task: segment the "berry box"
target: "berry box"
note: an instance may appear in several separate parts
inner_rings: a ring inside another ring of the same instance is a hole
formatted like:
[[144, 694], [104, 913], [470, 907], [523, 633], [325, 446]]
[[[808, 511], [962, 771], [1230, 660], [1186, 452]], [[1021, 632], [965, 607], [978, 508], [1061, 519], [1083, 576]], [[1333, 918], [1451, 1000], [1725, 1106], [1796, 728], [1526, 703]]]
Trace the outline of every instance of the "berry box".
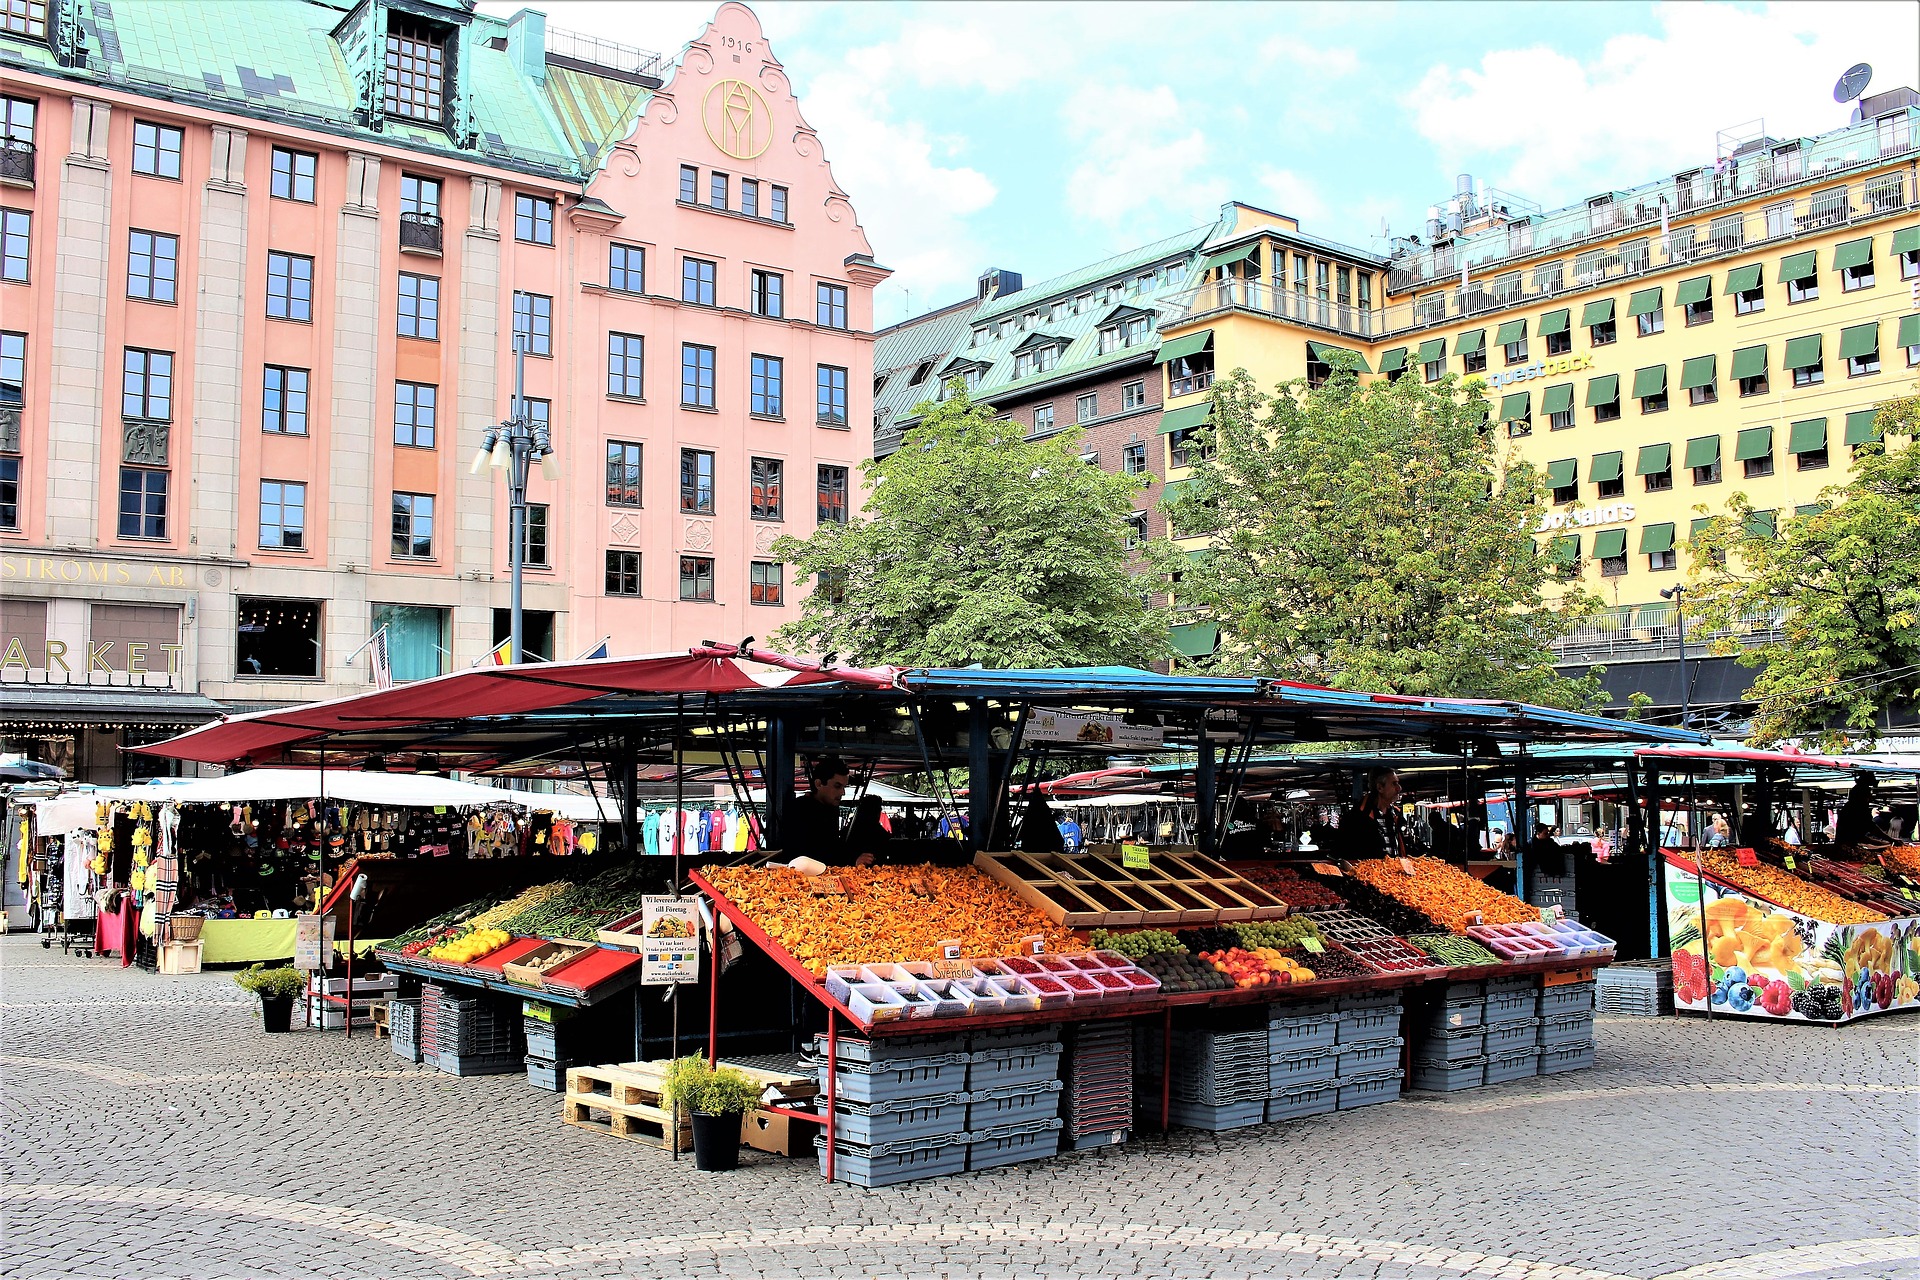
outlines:
[[1479, 925], [1468, 927], [1468, 936], [1502, 956], [1514, 960], [1557, 958], [1565, 955], [1564, 948], [1533, 931], [1527, 925]]
[[[1036, 1010], [1041, 1007], [1041, 996], [1021, 978], [1011, 975], [987, 979], [989, 984], [1005, 1001], [1004, 1008], [1008, 1011], [1021, 1011]], [[1071, 998], [1063, 992], [1055, 1003], [1067, 1003]]]
[[997, 1014], [1007, 1011], [1008, 1007], [1006, 995], [995, 986], [992, 979], [985, 977], [978, 977], [971, 979], [955, 980], [956, 991], [963, 992], [970, 1005], [970, 1014], [975, 1016]]
[[867, 983], [895, 983], [912, 982], [933, 976], [931, 965], [924, 962], [910, 963], [887, 963], [867, 965], [861, 967], [861, 981]]
[[1042, 968], [1036, 959], [1026, 956], [1000, 957], [999, 963], [1009, 971], [1024, 977], [1038, 974], [1042, 972]]
[[865, 983], [850, 988], [847, 1008], [859, 1019], [869, 1024], [897, 1020], [905, 1016], [907, 1009], [906, 1002], [895, 988], [885, 983]]
[[826, 975], [825, 982], [826, 990], [830, 998], [844, 1005], [849, 1004], [851, 988], [866, 981], [862, 966], [853, 965], [829, 966]]
[[1127, 991], [1132, 994], [1145, 994], [1159, 990], [1162, 984], [1159, 979], [1152, 974], [1137, 968], [1131, 967], [1122, 971], [1117, 971], [1126, 984]]
[[938, 1001], [916, 981], [909, 980], [885, 984], [899, 995], [904, 1011], [902, 1016], [909, 1020], [929, 1019], [934, 1016]]
[[1091, 974], [1076, 970], [1071, 973], [1061, 975], [1059, 980], [1064, 983], [1075, 999], [1096, 999], [1101, 996], [1102, 987], [1094, 981]]
[[972, 1009], [972, 997], [961, 982], [947, 979], [936, 979], [917, 983], [918, 989], [932, 1002], [931, 1017], [945, 1017], [966, 1016]]
[[1111, 970], [1104, 970], [1087, 974], [1102, 990], [1104, 995], [1111, 997], [1128, 994], [1133, 988], [1121, 973]]
[[1034, 957], [1035, 962], [1046, 972], [1063, 975], [1080, 972], [1078, 968], [1070, 959], [1060, 955], [1051, 953], [1044, 953]]
[[1093, 953], [1083, 953], [1068, 957], [1076, 966], [1084, 971], [1094, 971], [1109, 967], [1105, 962], [1101, 960]]
[[1053, 1008], [1070, 1003], [1074, 998], [1074, 992], [1068, 988], [1061, 977], [1037, 972], [1020, 980], [1034, 994], [1037, 1008]]
[[997, 978], [1011, 976], [1011, 970], [1007, 969], [1002, 963], [996, 960], [983, 958], [971, 960], [970, 963], [978, 976], [986, 978]]
[[1091, 953], [1092, 957], [1106, 966], [1117, 970], [1134, 967], [1134, 960], [1116, 951], [1106, 949], [1102, 949]]

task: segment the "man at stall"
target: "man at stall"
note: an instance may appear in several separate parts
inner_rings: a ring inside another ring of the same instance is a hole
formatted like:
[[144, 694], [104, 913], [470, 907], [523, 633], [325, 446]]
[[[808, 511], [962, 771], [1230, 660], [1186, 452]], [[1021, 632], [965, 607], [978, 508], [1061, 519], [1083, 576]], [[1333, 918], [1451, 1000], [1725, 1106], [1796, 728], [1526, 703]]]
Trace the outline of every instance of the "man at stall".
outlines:
[[1873, 810], [1876, 778], [1870, 773], [1862, 773], [1856, 780], [1838, 816], [1835, 831], [1835, 843], [1845, 846], [1879, 847], [1891, 843], [1886, 834], [1875, 825]]
[[1370, 770], [1367, 792], [1362, 801], [1343, 815], [1339, 831], [1342, 856], [1354, 860], [1383, 857], [1401, 857], [1407, 854], [1399, 807], [1401, 784], [1395, 769], [1382, 767]]
[[829, 866], [872, 866], [876, 857], [870, 852], [853, 853], [847, 846], [840, 830], [839, 809], [850, 781], [850, 767], [838, 755], [829, 755], [813, 761], [807, 770], [808, 791], [793, 798], [787, 806], [780, 830], [781, 849], [788, 857], [809, 856]]

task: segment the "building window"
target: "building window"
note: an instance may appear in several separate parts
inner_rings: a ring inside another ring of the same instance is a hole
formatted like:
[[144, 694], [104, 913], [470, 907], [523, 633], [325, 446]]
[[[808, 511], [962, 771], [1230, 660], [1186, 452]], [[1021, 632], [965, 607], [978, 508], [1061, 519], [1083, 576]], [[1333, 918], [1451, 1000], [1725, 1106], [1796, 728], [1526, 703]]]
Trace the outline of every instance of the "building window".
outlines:
[[133, 133], [133, 173], [178, 181], [181, 176], [181, 163], [183, 131], [178, 127], [135, 121]]
[[0, 30], [8, 34], [22, 36], [43, 42], [47, 37], [49, 0], [0, 0]]
[[817, 368], [817, 391], [816, 420], [818, 425], [845, 427], [848, 423], [848, 370], [842, 367], [819, 364]]
[[1764, 287], [1757, 283], [1754, 288], [1736, 293], [1736, 315], [1746, 315], [1762, 312], [1765, 308]]
[[1127, 550], [1134, 550], [1144, 545], [1148, 537], [1148, 514], [1142, 510], [1127, 516], [1125, 524], [1124, 545]]
[[750, 412], [756, 416], [777, 418], [783, 416], [783, 359], [754, 353], [750, 358]]
[[1035, 407], [1033, 419], [1033, 428], [1036, 433], [1051, 431], [1055, 424], [1055, 407], [1052, 401]]
[[608, 344], [608, 396], [641, 399], [644, 394], [643, 365], [644, 338], [640, 335], [610, 332]]
[[1920, 279], [1920, 248], [1916, 248], [1905, 251], [1898, 255], [1901, 281]]
[[25, 384], [26, 334], [19, 332], [0, 332], [0, 383], [7, 384], [24, 393]]
[[1845, 328], [1841, 335], [1840, 356], [1846, 360], [1848, 376], [1854, 378], [1878, 374], [1882, 368], [1878, 346], [1880, 326], [1877, 321]]
[[756, 605], [779, 606], [783, 604], [783, 567], [779, 562], [753, 561], [750, 565], [750, 603]]
[[398, 558], [430, 559], [432, 554], [434, 499], [431, 495], [401, 492], [396, 491], [392, 496], [392, 523], [391, 554]]
[[1600, 499], [1618, 498], [1624, 495], [1625, 489], [1624, 470], [1617, 470], [1616, 474], [1610, 479], [1596, 481], [1596, 496]]
[[242, 597], [237, 599], [236, 678], [318, 678], [322, 673], [323, 649], [320, 606], [318, 602]]
[[1076, 422], [1085, 423], [1093, 420], [1098, 417], [1098, 401], [1096, 393], [1089, 393], [1076, 397]]
[[640, 567], [641, 553], [636, 551], [614, 550], [605, 551], [605, 594], [612, 596], [622, 596], [637, 597], [641, 595]]
[[1720, 483], [1722, 479], [1721, 464], [1717, 457], [1712, 462], [1692, 467], [1692, 483], [1696, 486], [1702, 486]]
[[750, 517], [755, 520], [776, 522], [783, 521], [783, 484], [784, 464], [782, 460], [757, 457], [750, 459]]
[[682, 302], [711, 307], [716, 304], [715, 280], [716, 276], [715, 262], [688, 257], [683, 259]]
[[552, 199], [524, 194], [515, 194], [515, 239], [522, 242], [549, 246], [553, 245], [553, 228], [555, 205]]
[[1618, 399], [1609, 402], [1594, 405], [1594, 422], [1600, 423], [1620, 420], [1621, 410]]
[[710, 208], [724, 211], [729, 208], [729, 178], [725, 174], [714, 172], [709, 175], [709, 185], [708, 204]]
[[[0, 179], [32, 186], [35, 180], [35, 123], [37, 112], [37, 100], [0, 95]], [[0, 13], [6, 12], [4, 0], [0, 0]]]
[[167, 303], [176, 302], [178, 239], [172, 235], [135, 230], [130, 232], [127, 294], [129, 298]]
[[770, 187], [768, 218], [775, 222], [784, 224], [788, 222], [788, 190], [785, 186], [774, 185]]
[[678, 199], [680, 203], [693, 204], [698, 202], [698, 182], [699, 172], [696, 166], [681, 165], [679, 169], [679, 178]]
[[431, 678], [450, 671], [449, 610], [431, 606], [388, 604], [373, 604], [371, 611], [371, 631], [376, 634], [384, 629], [391, 674], [396, 681], [411, 681]]
[[528, 567], [549, 568], [549, 508], [547, 504], [529, 503], [527, 509], [526, 545], [523, 564]]
[[847, 305], [848, 291], [844, 286], [819, 282], [816, 289], [816, 324], [827, 328], [844, 329], [848, 327]]
[[1760, 456], [1748, 458], [1743, 461], [1743, 477], [1748, 479], [1765, 477], [1773, 475], [1775, 470], [1773, 455], [1769, 452]]
[[276, 252], [269, 252], [266, 309], [268, 318], [310, 323], [312, 319], [313, 275], [313, 259], [308, 256]]
[[1602, 556], [1601, 561], [1601, 573], [1604, 578], [1625, 576], [1628, 571], [1627, 558], [1623, 551], [1621, 555], [1609, 556]]
[[444, 120], [445, 80], [445, 51], [442, 37], [423, 24], [407, 22], [395, 14], [386, 41], [384, 76], [384, 106], [387, 114], [437, 125]]
[[1665, 464], [1660, 470], [1643, 473], [1643, 490], [1649, 493], [1669, 491], [1673, 486], [1673, 477], [1670, 450]]
[[1843, 292], [1850, 292], [1873, 287], [1876, 283], [1876, 274], [1873, 262], [1870, 257], [1866, 262], [1844, 268], [1841, 273]]
[[1636, 315], [1637, 332], [1640, 337], [1652, 336], [1664, 332], [1664, 308], [1657, 308]]
[[1821, 447], [1800, 452], [1795, 455], [1797, 470], [1801, 471], [1825, 469], [1829, 466], [1829, 450], [1823, 443]]
[[171, 392], [173, 357], [171, 353], [127, 347], [124, 352], [122, 417], [158, 421], [171, 421]]
[[1756, 375], [1740, 377], [1739, 382], [1739, 394], [1742, 398], [1767, 394], [1769, 390], [1769, 378], [1765, 372]]
[[1677, 569], [1677, 551], [1670, 548], [1666, 550], [1648, 553], [1649, 559], [1649, 570], [1654, 572], [1669, 571]]
[[1143, 380], [1124, 384], [1121, 389], [1122, 393], [1122, 412], [1137, 410], [1145, 406], [1145, 385]]
[[715, 348], [696, 344], [683, 344], [682, 371], [682, 407], [711, 409], [715, 407]]
[[712, 515], [715, 510], [715, 460], [712, 451], [683, 448], [680, 452], [680, 511], [687, 513]]
[[1714, 382], [1703, 385], [1691, 387], [1688, 391], [1690, 405], [1697, 406], [1712, 404], [1717, 402], [1717, 386]]
[[309, 370], [272, 364], [264, 367], [262, 428], [265, 433], [301, 436], [308, 435]]
[[1685, 325], [1690, 327], [1711, 322], [1714, 317], [1712, 297], [1708, 295], [1697, 300], [1686, 303], [1684, 307]]
[[417, 249], [438, 253], [442, 247], [441, 184], [439, 180], [403, 173], [401, 179], [401, 200], [399, 241], [401, 249]]
[[1438, 382], [1444, 375], [1444, 358], [1423, 363], [1423, 379], [1428, 383]]
[[611, 440], [606, 445], [606, 502], [608, 506], [641, 507], [642, 447], [641, 443]]
[[1563, 329], [1557, 332], [1545, 334], [1545, 351], [1548, 356], [1556, 356], [1568, 354], [1572, 351], [1572, 338], [1570, 329]]
[[[1566, 465], [1565, 484], [1555, 484], [1553, 478], [1549, 479], [1551, 501], [1556, 504], [1572, 503], [1578, 499], [1577, 472], [1574, 468], [1574, 463], [1570, 460]], [[1548, 475], [1552, 477], [1551, 468]]]
[[1789, 280], [1787, 284], [1787, 299], [1790, 305], [1818, 299], [1820, 295], [1819, 284], [1817, 273], [1811, 273], [1799, 279]]
[[438, 331], [440, 281], [437, 277], [400, 273], [398, 290], [397, 329], [399, 336], [437, 341]]
[[308, 203], [315, 203], [315, 180], [317, 168], [317, 155], [276, 147], [271, 150], [272, 172], [270, 191], [272, 198]]
[[679, 580], [679, 598], [684, 601], [712, 602], [715, 598], [714, 579], [714, 560], [710, 557], [684, 556], [680, 556]]
[[757, 270], [751, 272], [750, 308], [754, 314], [778, 318], [784, 316], [784, 277], [779, 273]]
[[615, 243], [610, 246], [609, 287], [615, 290], [642, 294], [645, 290], [645, 250], [641, 247]]
[[1611, 317], [1606, 320], [1589, 326], [1590, 334], [1590, 345], [1595, 347], [1612, 344], [1617, 340], [1617, 332], [1616, 321]]
[[1818, 385], [1824, 383], [1824, 361], [1820, 360], [1792, 370], [1792, 385], [1796, 388], [1801, 388]]
[[753, 179], [743, 178], [741, 182], [741, 200], [740, 213], [750, 217], [759, 217], [759, 182]]
[[1122, 470], [1125, 475], [1134, 476], [1145, 474], [1147, 470], [1146, 444], [1137, 442], [1125, 445], [1122, 450]]
[[260, 492], [259, 544], [262, 549], [277, 550], [303, 550], [304, 546], [306, 487], [304, 483], [269, 480], [262, 480]]
[[848, 523], [849, 493], [849, 469], [845, 466], [822, 464], [817, 467], [817, 524], [843, 524]]
[[547, 357], [552, 356], [552, 297], [516, 290], [513, 295], [513, 331], [517, 340], [524, 340], [524, 349], [530, 356]]
[[429, 449], [434, 448], [437, 417], [437, 385], [399, 381], [395, 383], [394, 443], [399, 446]]
[[164, 539], [167, 535], [167, 509], [169, 474], [166, 470], [123, 466], [120, 472], [120, 498], [118, 518], [118, 536], [123, 539]]
[[1527, 341], [1523, 340], [1506, 343], [1503, 348], [1505, 365], [1509, 367], [1523, 363], [1528, 359]]
[[20, 458], [15, 455], [0, 455], [0, 529], [16, 530], [20, 528], [19, 506], [20, 502]]
[[6, 208], [0, 210], [0, 279], [13, 282], [26, 282], [29, 277], [31, 234], [31, 213], [25, 210]]

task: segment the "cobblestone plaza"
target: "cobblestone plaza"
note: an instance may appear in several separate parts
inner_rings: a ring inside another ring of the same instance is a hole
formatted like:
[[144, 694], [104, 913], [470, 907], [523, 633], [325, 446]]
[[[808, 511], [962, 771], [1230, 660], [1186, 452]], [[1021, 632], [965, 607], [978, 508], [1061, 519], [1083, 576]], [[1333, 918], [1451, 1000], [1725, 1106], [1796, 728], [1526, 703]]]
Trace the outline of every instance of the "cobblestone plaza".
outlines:
[[577, 1277], [720, 1275], [1474, 1277], [1526, 1280], [1896, 1278], [1920, 1273], [1912, 1178], [1920, 1095], [1915, 1019], [1904, 1014], [1838, 1028], [1600, 1017], [1596, 1068], [1452, 1095], [1412, 1094], [1396, 1103], [1218, 1136], [1188, 1132], [981, 1174], [872, 1192], [822, 1182], [811, 1165], [747, 1151], [735, 1175], [704, 1175], [662, 1153], [561, 1124], [558, 1100], [517, 1076], [459, 1079], [400, 1061], [368, 1034], [261, 1034], [256, 1007], [220, 973], [164, 978], [47, 950], [20, 936], [0, 940], [0, 1046], [6, 1129], [0, 1274], [23, 1279]]

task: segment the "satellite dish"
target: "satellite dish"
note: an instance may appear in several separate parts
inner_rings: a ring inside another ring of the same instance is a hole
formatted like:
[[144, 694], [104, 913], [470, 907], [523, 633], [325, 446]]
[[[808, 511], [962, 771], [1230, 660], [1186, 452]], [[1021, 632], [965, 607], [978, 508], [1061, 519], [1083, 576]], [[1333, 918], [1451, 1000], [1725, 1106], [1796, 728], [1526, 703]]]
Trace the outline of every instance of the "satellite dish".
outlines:
[[1871, 78], [1872, 70], [1870, 65], [1863, 62], [1850, 67], [1837, 81], [1833, 93], [1835, 102], [1843, 104], [1857, 99], [1864, 91]]

